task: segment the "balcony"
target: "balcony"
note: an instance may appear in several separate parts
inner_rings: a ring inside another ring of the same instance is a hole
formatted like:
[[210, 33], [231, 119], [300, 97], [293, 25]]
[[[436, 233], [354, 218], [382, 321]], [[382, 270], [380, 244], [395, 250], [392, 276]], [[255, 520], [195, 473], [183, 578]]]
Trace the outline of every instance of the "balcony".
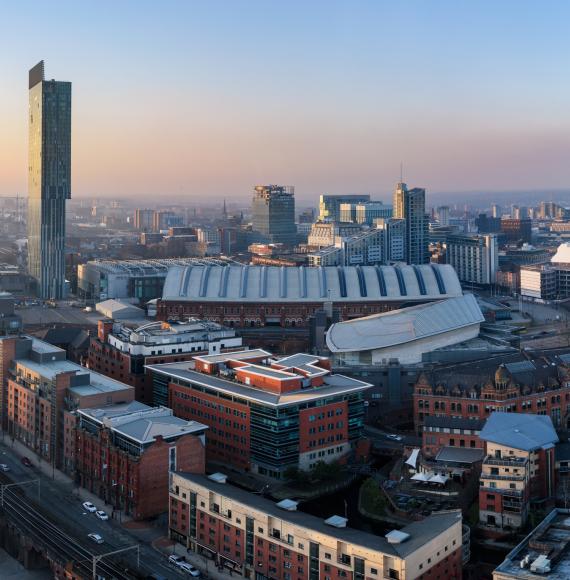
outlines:
[[507, 466], [508, 467], [514, 466], [515, 467], [520, 467], [526, 465], [528, 462], [528, 458], [506, 457], [508, 458], [498, 458], [489, 455], [485, 457], [483, 464], [486, 465]]
[[507, 474], [503, 475], [487, 473], [481, 473], [480, 479], [500, 480], [509, 481], [524, 481], [526, 476], [521, 475]]
[[496, 488], [485, 486], [480, 486], [480, 490], [491, 493], [499, 494], [503, 496], [507, 496], [519, 498], [523, 497], [523, 490], [507, 489]]

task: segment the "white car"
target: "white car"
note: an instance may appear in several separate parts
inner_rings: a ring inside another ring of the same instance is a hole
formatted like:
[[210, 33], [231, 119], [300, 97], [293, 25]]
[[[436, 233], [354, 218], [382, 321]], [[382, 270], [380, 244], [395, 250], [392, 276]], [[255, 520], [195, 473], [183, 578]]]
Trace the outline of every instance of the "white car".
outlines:
[[97, 509], [95, 505], [90, 502], [87, 502], [87, 501], [83, 503], [82, 506], [87, 512], [93, 513], [97, 512]]
[[193, 577], [200, 577], [200, 571], [192, 565], [189, 563], [184, 561], [177, 564], [180, 569], [184, 571], [189, 575]]
[[173, 554], [169, 556], [169, 562], [174, 564], [179, 565], [184, 562], [185, 562], [185, 560], [184, 556]]
[[104, 511], [103, 510], [99, 510], [95, 512], [95, 515], [101, 520], [107, 521], [109, 518], [108, 514]]
[[100, 544], [104, 543], [103, 537], [98, 534], [94, 533], [90, 533], [89, 535], [88, 533], [88, 538], [92, 540], [94, 542], [98, 544]]
[[396, 441], [400, 441], [404, 438], [402, 436], [394, 434], [388, 434], [385, 436], [389, 439]]
[[0, 471], [1, 471], [5, 472], [10, 471], [10, 467], [8, 465], [4, 464], [0, 464]]

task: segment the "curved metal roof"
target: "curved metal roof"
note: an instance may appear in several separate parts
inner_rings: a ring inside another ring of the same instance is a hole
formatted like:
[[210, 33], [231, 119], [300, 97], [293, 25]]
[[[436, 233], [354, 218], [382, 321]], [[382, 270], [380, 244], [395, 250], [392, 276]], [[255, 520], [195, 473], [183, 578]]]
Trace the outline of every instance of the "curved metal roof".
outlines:
[[228, 266], [214, 265], [200, 265], [170, 268], [164, 286], [162, 300], [265, 302], [321, 302], [330, 300], [334, 302], [399, 301], [426, 301], [461, 296], [461, 287], [455, 271], [451, 265], [428, 264], [417, 266], [378, 266], [306, 267], [250, 266], [233, 264]]
[[483, 322], [484, 318], [473, 294], [466, 295], [421, 305], [369, 316], [334, 324], [329, 329], [326, 335], [327, 346], [331, 352], [346, 352], [379, 349], [410, 342]]

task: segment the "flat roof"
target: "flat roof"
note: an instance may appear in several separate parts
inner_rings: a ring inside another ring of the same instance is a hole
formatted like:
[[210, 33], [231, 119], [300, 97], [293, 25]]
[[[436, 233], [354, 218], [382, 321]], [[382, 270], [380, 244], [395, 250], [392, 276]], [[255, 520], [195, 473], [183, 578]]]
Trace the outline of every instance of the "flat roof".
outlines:
[[105, 392], [119, 391], [134, 388], [82, 366], [67, 360], [50, 361], [43, 363], [38, 363], [29, 359], [26, 358], [22, 359], [15, 359], [15, 363], [19, 364], [52, 381], [59, 374], [69, 372], [75, 372], [79, 375], [89, 375], [90, 379], [89, 384], [73, 386], [68, 389], [74, 393], [83, 396]]
[[405, 558], [424, 545], [444, 532], [457, 522], [463, 519], [459, 510], [434, 513], [423, 520], [415, 522], [404, 527], [401, 531], [410, 535], [409, 539], [399, 544], [391, 544], [383, 537], [349, 527], [341, 528], [335, 527], [325, 524], [323, 519], [317, 517], [298, 510], [294, 511], [279, 508], [274, 501], [246, 491], [227, 483], [217, 483], [211, 480], [207, 476], [182, 472], [176, 472], [178, 476], [229, 498], [244, 505], [263, 512], [271, 516], [348, 543], [354, 544], [375, 551], [401, 558]]
[[212, 355], [202, 355], [194, 357], [194, 360], [206, 363], [213, 364], [222, 363], [228, 360], [237, 360], [235, 361], [248, 360], [254, 358], [271, 358], [272, 354], [271, 353], [261, 349], [254, 349], [250, 350], [244, 350], [233, 352], [229, 352]]
[[324, 397], [360, 391], [370, 388], [371, 384], [338, 374], [330, 374], [323, 377], [324, 384], [318, 387], [310, 387], [297, 391], [281, 394], [272, 393], [268, 391], [193, 370], [187, 362], [175, 362], [156, 365], [144, 365], [147, 369], [160, 374], [186, 381], [224, 393], [255, 402], [275, 406], [282, 406], [291, 405]]
[[187, 421], [174, 416], [171, 409], [164, 407], [152, 407], [133, 400], [131, 403], [92, 409], [78, 409], [78, 414], [86, 416], [122, 435], [141, 444], [147, 444], [155, 441], [156, 437], [161, 436], [165, 439], [177, 438], [185, 435], [204, 432], [209, 427], [196, 421]]
[[466, 448], [446, 446], [440, 450], [436, 457], [436, 461], [459, 463], [475, 463], [482, 460], [484, 455], [483, 449], [473, 448]]
[[[570, 576], [570, 510], [557, 508], [553, 510], [534, 530], [507, 555], [505, 559], [494, 571], [502, 578], [507, 578], [531, 580], [542, 578], [548, 578], [548, 580], [568, 580]], [[531, 571], [531, 564], [540, 558], [549, 558], [551, 570], [547, 573], [539, 573]], [[528, 564], [521, 569], [521, 561], [528, 557]]]

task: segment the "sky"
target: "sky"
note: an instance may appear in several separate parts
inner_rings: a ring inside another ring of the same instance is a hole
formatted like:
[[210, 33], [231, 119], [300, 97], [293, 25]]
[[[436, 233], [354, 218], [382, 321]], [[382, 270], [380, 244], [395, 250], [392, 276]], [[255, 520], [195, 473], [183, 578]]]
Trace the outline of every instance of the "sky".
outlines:
[[369, 0], [207, 0], [69, 0], [0, 0], [0, 195], [27, 194], [27, 70], [43, 58], [46, 62], [46, 77], [73, 82], [73, 154], [72, 187], [74, 197], [181, 197], [195, 200], [221, 198], [247, 199], [254, 183], [294, 184], [298, 198], [327, 193], [369, 193], [385, 198], [399, 178], [401, 161], [408, 185], [425, 187], [430, 191], [536, 190], [540, 192], [570, 187], [570, 55], [570, 2], [523, 0]]

